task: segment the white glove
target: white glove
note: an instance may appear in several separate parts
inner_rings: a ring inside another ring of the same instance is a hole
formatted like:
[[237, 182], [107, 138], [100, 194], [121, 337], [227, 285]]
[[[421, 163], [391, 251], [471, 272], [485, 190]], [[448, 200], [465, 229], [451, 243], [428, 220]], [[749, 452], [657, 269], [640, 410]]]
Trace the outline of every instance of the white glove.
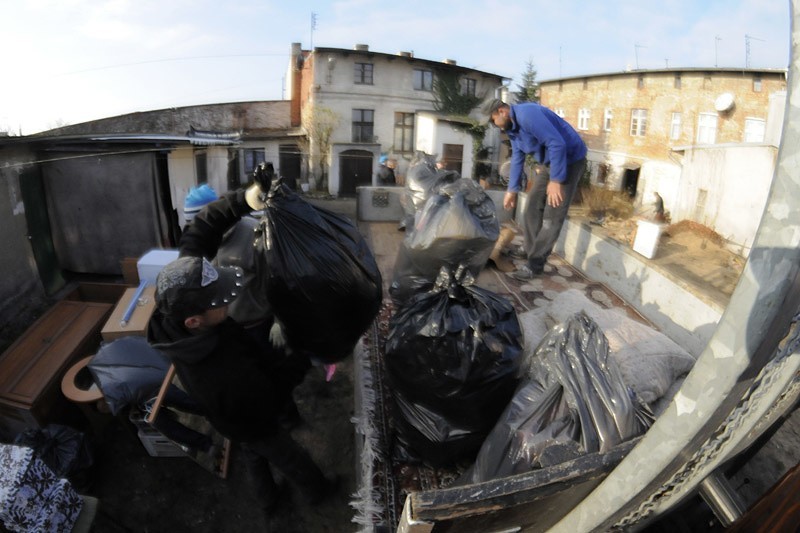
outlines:
[[258, 211], [263, 210], [266, 205], [262, 199], [263, 193], [261, 189], [258, 184], [255, 183], [246, 189], [245, 198], [246, 202], [251, 209]]
[[270, 330], [269, 339], [275, 349], [282, 348], [286, 345], [286, 340], [283, 333], [283, 329], [279, 321], [275, 320]]

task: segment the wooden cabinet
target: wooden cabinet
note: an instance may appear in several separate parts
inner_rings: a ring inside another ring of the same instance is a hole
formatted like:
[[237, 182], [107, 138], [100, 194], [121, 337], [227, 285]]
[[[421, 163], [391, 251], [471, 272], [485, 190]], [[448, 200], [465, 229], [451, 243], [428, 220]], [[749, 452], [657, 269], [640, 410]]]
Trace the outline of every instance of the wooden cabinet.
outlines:
[[61, 393], [60, 382], [68, 367], [84, 356], [94, 354], [100, 343], [100, 331], [111, 312], [113, 305], [108, 303], [70, 300], [62, 300], [55, 304], [0, 356], [0, 438], [12, 439], [23, 430], [32, 427], [41, 427], [49, 423], [58, 421], [59, 414], [69, 408], [68, 401]]

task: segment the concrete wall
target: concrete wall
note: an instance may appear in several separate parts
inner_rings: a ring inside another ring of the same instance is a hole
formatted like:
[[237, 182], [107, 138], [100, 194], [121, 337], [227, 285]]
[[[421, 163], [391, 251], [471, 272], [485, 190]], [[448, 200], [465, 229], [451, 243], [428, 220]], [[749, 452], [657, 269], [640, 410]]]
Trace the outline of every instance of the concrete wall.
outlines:
[[441, 158], [444, 154], [444, 144], [462, 145], [462, 164], [460, 174], [464, 177], [474, 177], [474, 157], [472, 151], [473, 142], [472, 136], [452, 122], [427, 114], [418, 114], [416, 118], [416, 141], [415, 146], [416, 150], [435, 155]]
[[[777, 149], [769, 145], [744, 145], [721, 147], [696, 147], [686, 150], [683, 160], [683, 169], [677, 198], [669, 203], [665, 200], [665, 206], [671, 211], [673, 223], [685, 219], [697, 221], [713, 229], [728, 241], [733, 250], [744, 256], [748, 255], [761, 219], [774, 174]], [[701, 192], [705, 190], [705, 201]]]
[[568, 219], [563, 228], [555, 251], [591, 279], [607, 286], [650, 321], [662, 332], [697, 358], [715, 331], [716, 325], [725, 310], [717, 304], [700, 299], [678, 281], [657, 268], [642, 261], [629, 249], [611, 240], [605, 240], [592, 233], [588, 226]]
[[47, 306], [47, 300], [39, 275], [28, 237], [29, 233], [26, 220], [20, 183], [20, 179], [28, 172], [38, 172], [38, 166], [24, 163], [36, 160], [34, 152], [4, 146], [0, 155], [0, 188], [3, 192], [0, 196], [0, 241], [3, 247], [3, 252], [0, 256], [0, 339], [0, 350], [5, 349], [32, 321], [34, 316]]

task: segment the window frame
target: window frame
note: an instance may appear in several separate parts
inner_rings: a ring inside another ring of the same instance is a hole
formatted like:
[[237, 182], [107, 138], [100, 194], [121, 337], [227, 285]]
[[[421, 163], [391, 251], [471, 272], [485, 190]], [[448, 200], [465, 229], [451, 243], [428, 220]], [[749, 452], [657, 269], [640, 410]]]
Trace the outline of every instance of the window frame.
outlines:
[[353, 83], [357, 85], [374, 85], [374, 64], [366, 62], [354, 62], [353, 79]]
[[580, 108], [578, 112], [578, 116], [577, 129], [580, 130], [585, 131], [589, 129], [589, 122], [591, 115], [590, 108]]
[[677, 140], [680, 138], [682, 131], [682, 112], [672, 112], [670, 127], [670, 140]]
[[648, 110], [644, 108], [631, 108], [631, 118], [629, 131], [631, 136], [640, 137], [646, 136]]
[[[396, 111], [394, 114], [394, 138], [393, 151], [402, 154], [412, 154], [414, 151], [414, 140], [415, 114], [412, 112], [404, 112]], [[411, 124], [406, 123], [409, 119]]]
[[762, 92], [763, 88], [763, 80], [761, 76], [755, 75], [753, 78], [753, 92]]
[[412, 85], [414, 90], [432, 92], [433, 90], [433, 70], [428, 69], [413, 68], [413, 76]]
[[[245, 175], [248, 176], [252, 175], [258, 165], [262, 162], [267, 162], [265, 157], [266, 151], [264, 148], [242, 148], [242, 168]], [[248, 167], [248, 162], [252, 159], [253, 163], [252, 167]], [[257, 157], [260, 152], [260, 159]], [[248, 157], [252, 155], [254, 157]]]
[[460, 91], [461, 95], [470, 96], [476, 96], [477, 92], [477, 80], [474, 78], [463, 77], [459, 80], [460, 86]]
[[[374, 142], [374, 123], [375, 109], [358, 108], [353, 108], [351, 115], [351, 138], [353, 143], [370, 143]], [[371, 120], [365, 120], [366, 114], [369, 114]], [[360, 116], [360, 120], [356, 120], [356, 116], [357, 112]]]
[[[697, 132], [696, 140], [697, 144], [715, 144], [717, 128], [718, 118], [716, 113], [706, 112], [698, 113]], [[708, 119], [713, 120], [713, 128], [709, 128], [708, 124], [703, 124], [704, 119]], [[711, 131], [713, 134], [710, 142], [706, 140], [706, 131]]]
[[612, 129], [612, 122], [614, 117], [613, 108], [605, 108], [604, 113], [603, 130], [609, 133]]
[[[766, 120], [758, 117], [745, 117], [743, 140], [744, 143], [764, 143], [766, 136]], [[760, 125], [760, 135], [758, 140], [751, 140], [747, 138], [752, 134], [752, 126], [756, 124]]]

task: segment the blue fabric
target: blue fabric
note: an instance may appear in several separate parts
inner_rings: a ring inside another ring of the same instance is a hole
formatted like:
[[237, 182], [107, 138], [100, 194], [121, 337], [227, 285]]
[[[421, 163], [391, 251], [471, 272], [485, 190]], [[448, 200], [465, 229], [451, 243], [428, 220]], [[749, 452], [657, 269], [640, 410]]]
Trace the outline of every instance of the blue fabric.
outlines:
[[186, 197], [185, 200], [184, 206], [189, 208], [194, 207], [200, 207], [218, 199], [217, 193], [208, 184], [204, 184], [197, 187], [192, 187]]
[[587, 148], [577, 132], [564, 120], [548, 108], [534, 103], [524, 103], [510, 107], [511, 128], [506, 132], [511, 142], [512, 152], [508, 191], [520, 192], [522, 173], [526, 154], [532, 154], [540, 164], [550, 164], [550, 180], [563, 183], [567, 180], [567, 166], [586, 157]]

